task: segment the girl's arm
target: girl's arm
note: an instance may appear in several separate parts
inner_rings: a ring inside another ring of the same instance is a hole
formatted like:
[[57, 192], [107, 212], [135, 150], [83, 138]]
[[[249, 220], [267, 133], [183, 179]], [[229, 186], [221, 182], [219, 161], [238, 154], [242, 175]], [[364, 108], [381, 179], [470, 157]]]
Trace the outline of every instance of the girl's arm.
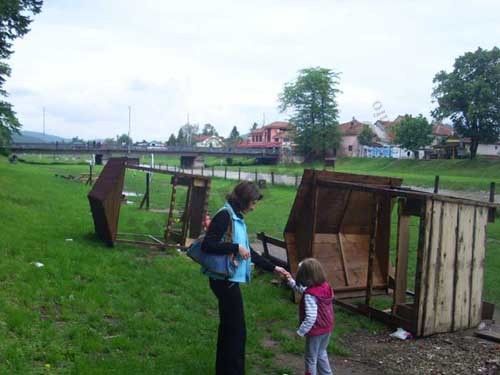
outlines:
[[305, 312], [305, 317], [298, 329], [296, 333], [300, 336], [305, 336], [311, 329], [315, 323], [317, 318], [317, 313], [318, 305], [317, 307], [316, 297], [309, 294], [304, 294]]
[[288, 279], [288, 286], [294, 291], [303, 294], [306, 289], [307, 288], [303, 286], [296, 283], [296, 281], [290, 276]]

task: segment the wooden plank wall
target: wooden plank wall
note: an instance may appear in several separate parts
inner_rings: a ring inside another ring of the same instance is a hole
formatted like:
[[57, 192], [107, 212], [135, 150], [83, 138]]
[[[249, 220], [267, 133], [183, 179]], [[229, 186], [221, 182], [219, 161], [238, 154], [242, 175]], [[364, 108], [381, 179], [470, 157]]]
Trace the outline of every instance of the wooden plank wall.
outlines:
[[418, 336], [425, 336], [437, 333], [454, 331], [475, 326], [480, 323], [485, 250], [486, 230], [488, 214], [487, 208], [459, 203], [446, 202], [429, 199], [426, 205], [425, 222], [425, 243], [422, 249], [420, 269], [421, 269], [420, 282], [417, 301], [418, 305], [418, 321], [417, 332]]

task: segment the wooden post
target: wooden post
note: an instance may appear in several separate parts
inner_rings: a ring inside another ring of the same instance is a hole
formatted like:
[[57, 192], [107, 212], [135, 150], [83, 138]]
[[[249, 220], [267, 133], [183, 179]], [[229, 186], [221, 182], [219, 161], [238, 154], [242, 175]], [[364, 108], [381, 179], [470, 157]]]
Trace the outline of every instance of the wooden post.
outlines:
[[238, 181], [242, 180], [241, 179], [241, 168], [239, 168], [238, 171]]
[[194, 175], [194, 166], [192, 166], [191, 169], [191, 174]]
[[[495, 199], [495, 182], [491, 182], [490, 184], [489, 201], [489, 202], [494, 203]], [[488, 220], [489, 222], [493, 222], [495, 219], [495, 210], [494, 208], [490, 208], [488, 211]]]
[[91, 185], [92, 183], [92, 177], [93, 167], [91, 162], [89, 165], [89, 177], [87, 181], [87, 184]]
[[204, 174], [204, 167], [201, 167], [201, 176], [205, 175]]
[[371, 298], [373, 283], [373, 267], [375, 254], [376, 238], [377, 229], [378, 221], [379, 207], [380, 205], [379, 198], [375, 192], [373, 198], [375, 202], [374, 213], [373, 211], [371, 233], [369, 247], [369, 253], [367, 275], [367, 285], [365, 303], [367, 307], [369, 307]]
[[140, 204], [140, 207], [138, 208], [142, 208], [146, 202], [146, 209], [149, 210], [150, 194], [150, 174], [148, 171], [146, 174], [146, 190], [143, 198]]
[[274, 171], [271, 171], [271, 184], [274, 185], [275, 181], [274, 175]]
[[439, 179], [440, 179], [439, 175], [437, 175], [435, 176], [434, 187], [434, 192], [436, 195], [439, 191]]
[[168, 164], [166, 164], [166, 169], [168, 172], [169, 166], [168, 168]]
[[212, 177], [214, 177], [214, 166], [212, 166]]
[[225, 166], [224, 173], [224, 178], [226, 181], [227, 177], [227, 166]]
[[295, 174], [295, 186], [297, 189], [298, 183], [298, 174]]
[[149, 172], [146, 175], [146, 192], [147, 196], [146, 201], [146, 209], [149, 210], [150, 204], [150, 182], [151, 176]]
[[164, 241], [166, 245], [169, 241], [169, 237], [171, 233], [173, 222], [173, 218], [175, 206], [176, 196], [177, 181], [177, 177], [175, 175], [174, 178], [172, 182], [172, 187], [171, 198], [168, 217], [166, 226], [164, 234]]
[[258, 178], [257, 169], [255, 169], [255, 182], [257, 183], [258, 182]]
[[[394, 307], [397, 308], [397, 305], [405, 303], [407, 284], [408, 258], [409, 246], [409, 234], [410, 216], [402, 215], [402, 201], [400, 201], [398, 220], [397, 245], [396, 266], [394, 301]], [[398, 313], [395, 310], [394, 313]]]

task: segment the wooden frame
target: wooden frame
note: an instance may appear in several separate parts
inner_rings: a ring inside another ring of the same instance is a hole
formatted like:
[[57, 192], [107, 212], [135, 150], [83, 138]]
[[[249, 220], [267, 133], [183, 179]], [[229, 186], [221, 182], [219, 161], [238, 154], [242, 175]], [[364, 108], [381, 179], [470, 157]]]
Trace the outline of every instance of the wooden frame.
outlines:
[[[389, 324], [403, 327], [417, 336], [425, 336], [442, 332], [449, 332], [476, 326], [480, 321], [487, 221], [498, 205], [401, 188], [401, 180], [389, 178], [320, 171], [305, 170], [284, 234], [291, 272], [296, 272], [299, 262], [306, 257], [315, 257], [324, 265], [327, 276], [336, 293], [336, 302], [345, 307], [384, 321]], [[391, 211], [394, 204], [398, 205], [396, 260], [394, 273], [389, 261], [390, 245]], [[381, 293], [393, 296], [391, 309], [384, 311], [372, 308], [373, 297]], [[408, 291], [408, 271], [410, 264], [410, 252], [416, 251], [414, 291]], [[419, 223], [416, 249], [410, 249], [410, 217], [416, 217]], [[363, 297], [363, 302], [348, 302], [349, 299]]]
[[[114, 246], [115, 242], [131, 243], [144, 246], [164, 248], [170, 245], [186, 246], [200, 235], [202, 231], [202, 223], [207, 211], [211, 179], [207, 177], [171, 172], [165, 170], [141, 166], [137, 165], [133, 159], [131, 164], [129, 158], [111, 158], [106, 164], [88, 196], [93, 216], [95, 230], [98, 236], [109, 246]], [[140, 208], [145, 204], [149, 209], [150, 173], [156, 173], [172, 175], [172, 196], [169, 213], [167, 218], [163, 241], [148, 234], [135, 234], [117, 233], [125, 174], [127, 168], [146, 172], [146, 193], [141, 203]], [[188, 191], [186, 202], [180, 215], [175, 218], [176, 190], [180, 186], [186, 186]], [[182, 228], [181, 232], [176, 232], [173, 225], [174, 219], [178, 219]]]

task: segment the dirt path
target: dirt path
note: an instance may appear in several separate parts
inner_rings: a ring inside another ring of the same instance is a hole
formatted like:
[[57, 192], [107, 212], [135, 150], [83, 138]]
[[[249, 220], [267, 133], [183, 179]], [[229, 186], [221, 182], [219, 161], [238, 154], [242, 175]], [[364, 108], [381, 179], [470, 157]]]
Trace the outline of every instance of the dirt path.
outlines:
[[[342, 338], [343, 343], [352, 352], [350, 357], [333, 357], [332, 361], [336, 370], [336, 374], [344, 375], [406, 374], [410, 375], [431, 374], [480, 374], [495, 375], [500, 374], [500, 344], [480, 339], [472, 336], [472, 330], [459, 333], [436, 335], [428, 338], [414, 339], [403, 341], [389, 337], [389, 330], [374, 335], [367, 332], [356, 332]], [[300, 356], [279, 353], [276, 357], [276, 362], [294, 370], [293, 375], [303, 373], [303, 362]]]

